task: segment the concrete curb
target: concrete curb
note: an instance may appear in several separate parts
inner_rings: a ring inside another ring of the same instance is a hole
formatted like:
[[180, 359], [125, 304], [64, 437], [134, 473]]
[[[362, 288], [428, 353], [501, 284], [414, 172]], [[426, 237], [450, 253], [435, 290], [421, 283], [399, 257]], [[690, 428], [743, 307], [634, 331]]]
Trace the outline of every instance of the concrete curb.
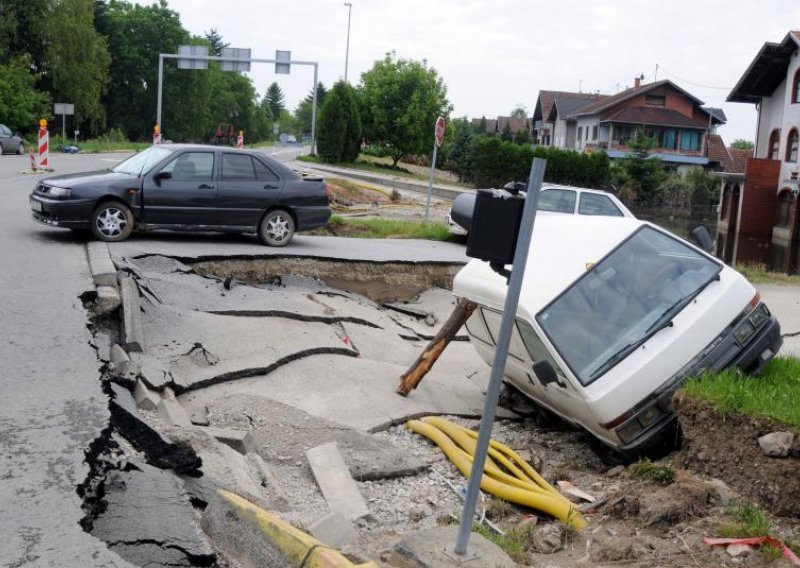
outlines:
[[253, 566], [323, 568], [379, 568], [375, 562], [356, 565], [336, 550], [328, 546], [240, 496], [224, 490], [218, 490], [217, 495], [203, 514], [202, 525], [204, 530], [224, 553], [245, 566]]
[[130, 276], [123, 276], [120, 281], [121, 287], [123, 316], [122, 339], [122, 343], [127, 352], [142, 352], [144, 344], [144, 335], [141, 317], [140, 299], [139, 294], [138, 287], [134, 281]]
[[[390, 188], [394, 188], [417, 192], [418, 193], [427, 194], [428, 188], [428, 184], [423, 182], [419, 182], [400, 180], [378, 176], [356, 170], [345, 170], [338, 168], [330, 168], [323, 165], [312, 164], [309, 168], [331, 174], [338, 175], [372, 183]], [[432, 191], [432, 195], [442, 198], [452, 200], [459, 195], [463, 193], [474, 193], [474, 190], [457, 188], [439, 185], [433, 185]]]
[[93, 280], [96, 287], [101, 287], [106, 286], [118, 289], [117, 274], [116, 269], [112, 261], [108, 247], [105, 242], [95, 241], [87, 243], [87, 253], [89, 265]]

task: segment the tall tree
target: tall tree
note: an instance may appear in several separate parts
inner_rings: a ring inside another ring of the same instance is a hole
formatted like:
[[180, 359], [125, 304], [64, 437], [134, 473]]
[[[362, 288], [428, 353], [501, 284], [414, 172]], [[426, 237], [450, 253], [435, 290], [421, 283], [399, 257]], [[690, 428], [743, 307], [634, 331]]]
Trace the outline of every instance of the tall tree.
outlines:
[[216, 56], [220, 56], [223, 48], [227, 48], [230, 44], [223, 41], [221, 34], [214, 28], [211, 28], [211, 30], [205, 33], [205, 37], [209, 45], [209, 55]]
[[353, 87], [343, 81], [339, 81], [333, 87], [326, 97], [325, 103], [321, 110], [317, 147], [320, 155], [325, 161], [332, 162], [354, 161], [358, 156], [360, 148], [362, 130], [360, 117]]
[[447, 167], [459, 176], [459, 181], [469, 181], [472, 165], [471, 147], [473, 135], [473, 128], [467, 117], [459, 118], [449, 123], [454, 125], [455, 133], [453, 142], [449, 149]]
[[510, 118], [524, 119], [528, 118], [527, 110], [523, 105], [519, 104], [511, 111]]
[[46, 60], [46, 51], [48, 44], [47, 24], [53, 9], [54, 2], [50, 0], [1, 0], [0, 5], [0, 64], [7, 64], [14, 58], [21, 56], [29, 57], [29, 64], [34, 72], [38, 75], [41, 84], [47, 69]]
[[389, 148], [394, 168], [403, 156], [428, 152], [433, 143], [432, 136], [437, 115], [447, 117], [451, 109], [447, 96], [447, 89], [435, 69], [417, 61], [394, 58], [393, 54], [387, 53], [384, 59], [376, 62], [370, 70], [362, 74], [359, 98], [365, 137], [372, 143], [381, 144]]
[[[311, 133], [313, 98], [313, 89], [300, 103], [295, 111], [295, 120], [296, 130], [295, 134], [299, 137]], [[324, 104], [327, 93], [325, 86], [320, 82], [317, 87], [317, 116], [319, 117], [320, 110]]]
[[748, 140], [742, 139], [736, 139], [731, 143], [731, 147], [735, 149], [752, 150], [754, 146], [753, 142]]
[[101, 103], [101, 97], [105, 93], [109, 80], [109, 70], [110, 60], [106, 40], [97, 33], [94, 27], [94, 8], [92, 0], [60, 0], [55, 6], [54, 10], [48, 21], [48, 42], [47, 57], [50, 68], [53, 94], [60, 102], [75, 103], [75, 125], [87, 123], [90, 130], [96, 133], [99, 128], [105, 126], [105, 111]]
[[262, 104], [267, 108], [268, 108], [273, 120], [279, 120], [282, 112], [286, 107], [283, 93], [277, 82], [273, 82], [268, 88], [265, 94]]
[[49, 98], [46, 94], [35, 89], [36, 77], [30, 70], [31, 62], [30, 57], [19, 56], [8, 63], [0, 66], [0, 115], [4, 124], [13, 130], [26, 131], [30, 132], [35, 129], [38, 119], [48, 112]]

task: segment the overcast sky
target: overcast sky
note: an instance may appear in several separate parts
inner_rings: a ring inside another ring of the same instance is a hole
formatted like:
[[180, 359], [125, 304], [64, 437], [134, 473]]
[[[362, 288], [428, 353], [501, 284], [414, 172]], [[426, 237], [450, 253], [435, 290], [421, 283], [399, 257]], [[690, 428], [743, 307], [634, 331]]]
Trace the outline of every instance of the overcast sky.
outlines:
[[[443, 76], [454, 111], [452, 116], [491, 117], [507, 114], [520, 103], [532, 114], [539, 90], [598, 91], [610, 95], [633, 83], [634, 76], [644, 73], [646, 82], [653, 81], [658, 63], [658, 79], [670, 79], [709, 105], [723, 107], [730, 121], [718, 131], [728, 143], [738, 138], [755, 139], [755, 106], [723, 102], [765, 41], [781, 41], [790, 29], [800, 29], [800, 0], [733, 1], [729, 0], [562, 0], [545, 2], [526, 0], [352, 0], [348, 80], [353, 83], [388, 51], [395, 51], [398, 57], [425, 60]], [[348, 10], [342, 1], [332, 0], [169, 0], [169, 6], [180, 14], [183, 25], [196, 36], [215, 27], [232, 47], [251, 47], [253, 57], [274, 58], [276, 49], [291, 50], [293, 59], [319, 62], [319, 78], [327, 87], [344, 77]], [[261, 95], [272, 81], [279, 82], [291, 111], [313, 85], [312, 67], [295, 67], [290, 75], [275, 75], [270, 64], [254, 65], [250, 75]]]

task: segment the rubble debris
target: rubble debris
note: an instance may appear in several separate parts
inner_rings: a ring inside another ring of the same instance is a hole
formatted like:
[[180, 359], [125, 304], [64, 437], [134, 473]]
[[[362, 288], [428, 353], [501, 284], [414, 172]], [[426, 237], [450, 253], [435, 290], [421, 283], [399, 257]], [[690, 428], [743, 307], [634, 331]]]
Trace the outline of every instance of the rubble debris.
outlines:
[[336, 442], [332, 442], [309, 449], [306, 453], [308, 461], [318, 485], [331, 511], [340, 513], [350, 520], [356, 520], [369, 514], [369, 510], [365, 501], [354, 481], [338, 449]]
[[354, 541], [358, 535], [350, 521], [340, 512], [334, 511], [321, 518], [308, 527], [309, 533], [327, 545], [336, 548], [341, 548]]
[[791, 453], [795, 438], [794, 432], [785, 431], [778, 431], [769, 433], [758, 438], [758, 443], [765, 456], [777, 458], [787, 458]]
[[143, 463], [131, 462], [134, 467], [127, 471], [110, 471], [105, 484], [105, 494], [106, 510], [94, 520], [92, 534], [106, 542], [109, 548], [131, 563], [141, 566], [154, 565], [183, 566], [213, 566], [216, 560], [213, 550], [196, 524], [194, 510], [179, 478], [170, 473]]
[[161, 397], [149, 389], [142, 380], [137, 380], [133, 393], [137, 408], [149, 411], [157, 411], [159, 402], [161, 401]]
[[137, 450], [145, 454], [149, 462], [159, 467], [175, 470], [180, 473], [195, 473], [202, 464], [200, 459], [193, 450], [176, 444], [172, 441], [151, 427], [138, 412], [132, 395], [126, 388], [111, 383], [112, 399], [110, 404], [111, 416], [111, 422]]
[[254, 453], [247, 453], [245, 458], [251, 467], [256, 473], [266, 494], [267, 501], [272, 504], [271, 508], [279, 512], [283, 512], [289, 510], [289, 499], [278, 480], [270, 468], [258, 454]]
[[533, 531], [531, 537], [531, 541], [534, 549], [538, 552], [544, 554], [552, 554], [561, 550], [564, 544], [565, 532], [563, 525], [555, 523], [548, 523], [536, 527]]
[[123, 312], [122, 331], [123, 344], [127, 352], [142, 352], [144, 344], [144, 335], [141, 317], [141, 311], [138, 287], [133, 279], [129, 276], [123, 276], [120, 280]]
[[99, 286], [96, 290], [96, 295], [92, 307], [93, 310], [96, 315], [102, 315], [110, 313], [117, 309], [121, 303], [120, 293], [114, 287], [106, 286]]
[[166, 424], [172, 426], [177, 426], [188, 427], [192, 425], [189, 416], [180, 404], [173, 397], [165, 396], [157, 403], [157, 412], [160, 419]]
[[243, 455], [249, 453], [256, 451], [257, 444], [250, 433], [231, 429], [213, 428], [209, 427], [204, 430], [217, 440]]

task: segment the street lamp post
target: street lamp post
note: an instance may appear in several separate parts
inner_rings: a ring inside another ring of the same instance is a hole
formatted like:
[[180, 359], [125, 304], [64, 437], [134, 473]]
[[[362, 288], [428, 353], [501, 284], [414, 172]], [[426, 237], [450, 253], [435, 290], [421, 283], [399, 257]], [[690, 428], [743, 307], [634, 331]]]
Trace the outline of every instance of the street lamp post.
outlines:
[[343, 4], [348, 7], [348, 20], [347, 35], [346, 54], [345, 65], [344, 80], [347, 84], [348, 69], [349, 51], [350, 27], [351, 17], [352, 3], [346, 2]]

